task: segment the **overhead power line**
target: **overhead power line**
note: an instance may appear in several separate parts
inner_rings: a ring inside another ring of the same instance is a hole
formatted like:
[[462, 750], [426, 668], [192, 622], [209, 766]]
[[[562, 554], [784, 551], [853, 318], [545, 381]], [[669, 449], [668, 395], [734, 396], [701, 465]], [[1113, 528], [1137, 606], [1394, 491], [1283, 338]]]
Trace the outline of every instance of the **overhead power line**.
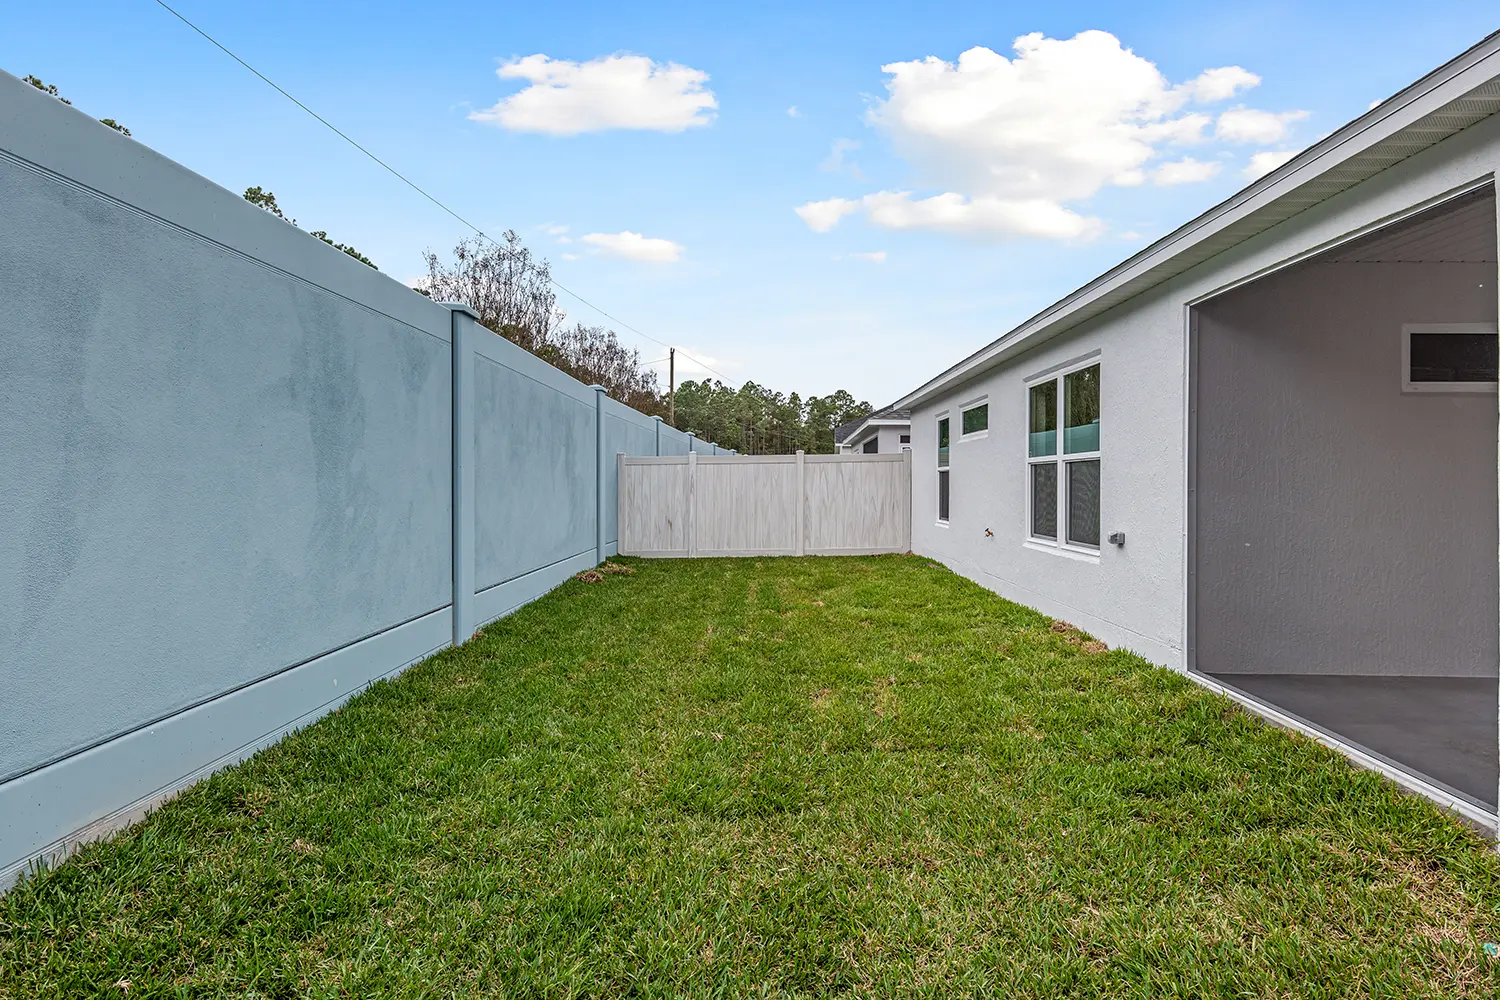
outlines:
[[[154, 0], [157, 4], [291, 102], [406, 185], [486, 241], [497, 246], [503, 246], [499, 242], [341, 130], [232, 51], [185, 16], [162, 0]], [[556, 288], [620, 327], [646, 340], [665, 348], [673, 347], [621, 320], [565, 286], [549, 275], [549, 281]], [[677, 348], [683, 357], [732, 385], [732, 381], [702, 361]]]

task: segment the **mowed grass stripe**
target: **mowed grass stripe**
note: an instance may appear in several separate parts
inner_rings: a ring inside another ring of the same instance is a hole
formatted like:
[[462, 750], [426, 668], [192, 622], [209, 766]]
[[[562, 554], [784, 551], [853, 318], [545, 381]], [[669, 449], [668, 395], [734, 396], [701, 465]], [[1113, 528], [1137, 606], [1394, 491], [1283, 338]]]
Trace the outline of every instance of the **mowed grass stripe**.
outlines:
[[1479, 836], [1311, 741], [1266, 725], [1129, 652], [1107, 651], [918, 557], [627, 562], [637, 573], [573, 583], [347, 704], [341, 711], [188, 791], [137, 827], [0, 896], [0, 997], [208, 997], [711, 996], [1489, 997], [1500, 994], [1500, 970], [1480, 946], [1500, 939], [1500, 861]]

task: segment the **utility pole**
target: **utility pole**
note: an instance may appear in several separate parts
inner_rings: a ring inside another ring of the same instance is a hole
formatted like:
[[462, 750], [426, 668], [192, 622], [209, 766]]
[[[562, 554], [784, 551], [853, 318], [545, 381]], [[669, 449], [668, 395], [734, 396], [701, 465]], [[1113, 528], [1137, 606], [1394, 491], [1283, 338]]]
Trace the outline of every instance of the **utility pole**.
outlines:
[[675, 428], [675, 347], [671, 347], [669, 351], [669, 406], [668, 423]]

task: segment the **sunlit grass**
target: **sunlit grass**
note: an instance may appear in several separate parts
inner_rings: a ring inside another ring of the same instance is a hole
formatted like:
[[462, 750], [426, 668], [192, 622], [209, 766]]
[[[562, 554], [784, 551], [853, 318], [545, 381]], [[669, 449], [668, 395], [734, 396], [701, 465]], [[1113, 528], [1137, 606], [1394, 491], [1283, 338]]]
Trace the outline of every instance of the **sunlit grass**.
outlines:
[[1489, 997], [1500, 994], [1500, 971], [1479, 945], [1500, 939], [1500, 862], [1479, 836], [1310, 741], [1265, 726], [1172, 674], [1125, 652], [1108, 652], [917, 557], [631, 562], [638, 573], [570, 584], [245, 763], [199, 785], [129, 832], [0, 897], [0, 997], [332, 997], [873, 995], [1035, 997]]

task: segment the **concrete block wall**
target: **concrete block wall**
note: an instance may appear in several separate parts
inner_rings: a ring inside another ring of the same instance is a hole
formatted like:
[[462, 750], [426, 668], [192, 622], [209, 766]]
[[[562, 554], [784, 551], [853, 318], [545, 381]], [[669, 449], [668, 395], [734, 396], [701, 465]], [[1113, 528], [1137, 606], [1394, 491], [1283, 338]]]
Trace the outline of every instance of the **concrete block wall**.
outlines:
[[0, 576], [0, 891], [35, 861], [61, 858], [78, 843], [122, 827], [193, 781], [318, 718], [375, 680], [391, 676], [614, 552], [614, 451], [652, 455], [689, 437], [604, 397], [481, 327], [465, 310], [437, 304], [11, 76], [0, 72]]

